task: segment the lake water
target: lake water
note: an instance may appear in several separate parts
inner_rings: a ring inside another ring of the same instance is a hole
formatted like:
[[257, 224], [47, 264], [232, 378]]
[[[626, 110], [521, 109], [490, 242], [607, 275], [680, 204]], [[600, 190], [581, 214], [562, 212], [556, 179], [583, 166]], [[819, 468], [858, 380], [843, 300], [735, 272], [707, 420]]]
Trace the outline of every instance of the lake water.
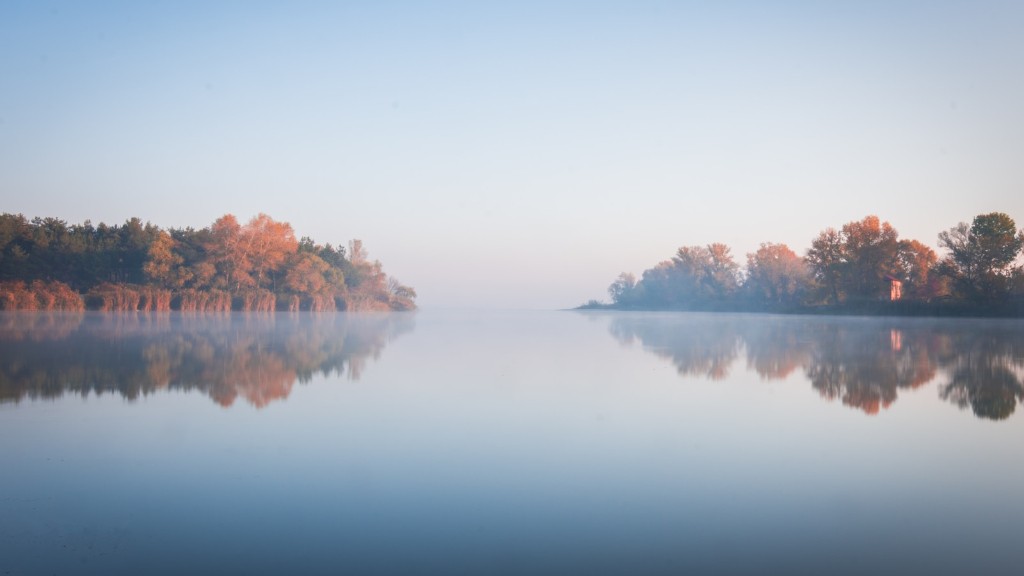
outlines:
[[424, 312], [415, 314], [243, 315], [0, 314], [0, 574], [1020, 574], [1024, 522], [1024, 408], [1024, 322], [1005, 321], [820, 318], [666, 313]]

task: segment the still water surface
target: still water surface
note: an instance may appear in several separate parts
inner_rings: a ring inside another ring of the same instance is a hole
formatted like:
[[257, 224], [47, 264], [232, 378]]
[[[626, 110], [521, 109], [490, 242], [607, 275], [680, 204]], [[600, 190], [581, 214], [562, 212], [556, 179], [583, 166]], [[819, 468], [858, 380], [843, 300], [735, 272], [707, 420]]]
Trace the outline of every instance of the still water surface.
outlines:
[[1020, 574], [1024, 516], [1024, 415], [1015, 413], [1024, 396], [1024, 327], [1020, 321], [845, 319], [701, 314], [429, 311], [416, 314], [250, 315], [0, 314], [0, 574], [342, 574]]

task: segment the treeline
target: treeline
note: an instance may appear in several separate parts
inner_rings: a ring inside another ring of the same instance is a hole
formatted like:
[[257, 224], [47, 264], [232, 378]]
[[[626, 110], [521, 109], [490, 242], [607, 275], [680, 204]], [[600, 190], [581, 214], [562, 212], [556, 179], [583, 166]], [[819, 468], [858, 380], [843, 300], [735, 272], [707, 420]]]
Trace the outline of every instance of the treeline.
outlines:
[[901, 239], [893, 226], [872, 216], [820, 232], [803, 257], [784, 244], [762, 243], [757, 251], [746, 255], [745, 268], [735, 261], [728, 246], [719, 243], [680, 247], [673, 258], [643, 272], [639, 281], [632, 273], [623, 273], [607, 288], [613, 303], [589, 302], [581, 308], [715, 310], [753, 310], [803, 312], [819, 310], [876, 313], [1020, 314], [1024, 309], [1024, 269], [1016, 262], [1024, 246], [1024, 230], [1018, 230], [1013, 219], [1002, 212], [977, 215], [971, 224], [961, 223], [939, 234], [939, 245], [948, 252], [940, 258], [933, 249], [916, 240]]
[[1, 214], [0, 219], [0, 310], [183, 310], [187, 311], [356, 310], [414, 310], [416, 291], [385, 274], [379, 261], [370, 261], [359, 239], [351, 241], [348, 248], [317, 243], [306, 236], [297, 240], [291, 225], [261, 213], [243, 225], [229, 213], [205, 228], [162, 229], [133, 217], [121, 225], [70, 224], [57, 218], [26, 219], [23, 215]]

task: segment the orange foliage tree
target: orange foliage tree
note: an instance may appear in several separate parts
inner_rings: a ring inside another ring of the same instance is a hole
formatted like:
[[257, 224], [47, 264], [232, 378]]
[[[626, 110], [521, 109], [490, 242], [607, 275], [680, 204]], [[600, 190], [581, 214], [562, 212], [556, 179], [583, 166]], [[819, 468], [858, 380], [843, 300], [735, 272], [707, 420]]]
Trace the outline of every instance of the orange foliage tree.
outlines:
[[208, 261], [214, 268], [216, 272], [212, 279], [215, 287], [236, 291], [244, 287], [252, 287], [255, 283], [250, 274], [252, 265], [249, 259], [242, 233], [242, 229], [234, 215], [226, 214], [214, 222], [210, 228], [210, 235], [205, 247]]
[[251, 268], [251, 272], [255, 274], [254, 282], [257, 287], [273, 288], [273, 280], [270, 287], [264, 284], [264, 276], [278, 271], [290, 255], [297, 251], [298, 243], [290, 224], [276, 221], [265, 214], [261, 213], [246, 224], [241, 230], [241, 238], [245, 257]]

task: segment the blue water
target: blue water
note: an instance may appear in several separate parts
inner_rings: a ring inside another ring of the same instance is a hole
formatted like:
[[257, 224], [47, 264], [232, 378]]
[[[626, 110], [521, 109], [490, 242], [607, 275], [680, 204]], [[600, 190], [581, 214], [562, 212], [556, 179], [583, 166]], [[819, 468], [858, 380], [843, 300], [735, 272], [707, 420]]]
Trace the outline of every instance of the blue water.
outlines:
[[1017, 412], [1024, 395], [1024, 326], [1015, 321], [846, 319], [666, 313], [426, 312], [414, 314], [248, 315], [243, 316], [0, 314], [0, 574], [771, 574], [1020, 574], [1018, 541], [1024, 530], [1024, 417]]

